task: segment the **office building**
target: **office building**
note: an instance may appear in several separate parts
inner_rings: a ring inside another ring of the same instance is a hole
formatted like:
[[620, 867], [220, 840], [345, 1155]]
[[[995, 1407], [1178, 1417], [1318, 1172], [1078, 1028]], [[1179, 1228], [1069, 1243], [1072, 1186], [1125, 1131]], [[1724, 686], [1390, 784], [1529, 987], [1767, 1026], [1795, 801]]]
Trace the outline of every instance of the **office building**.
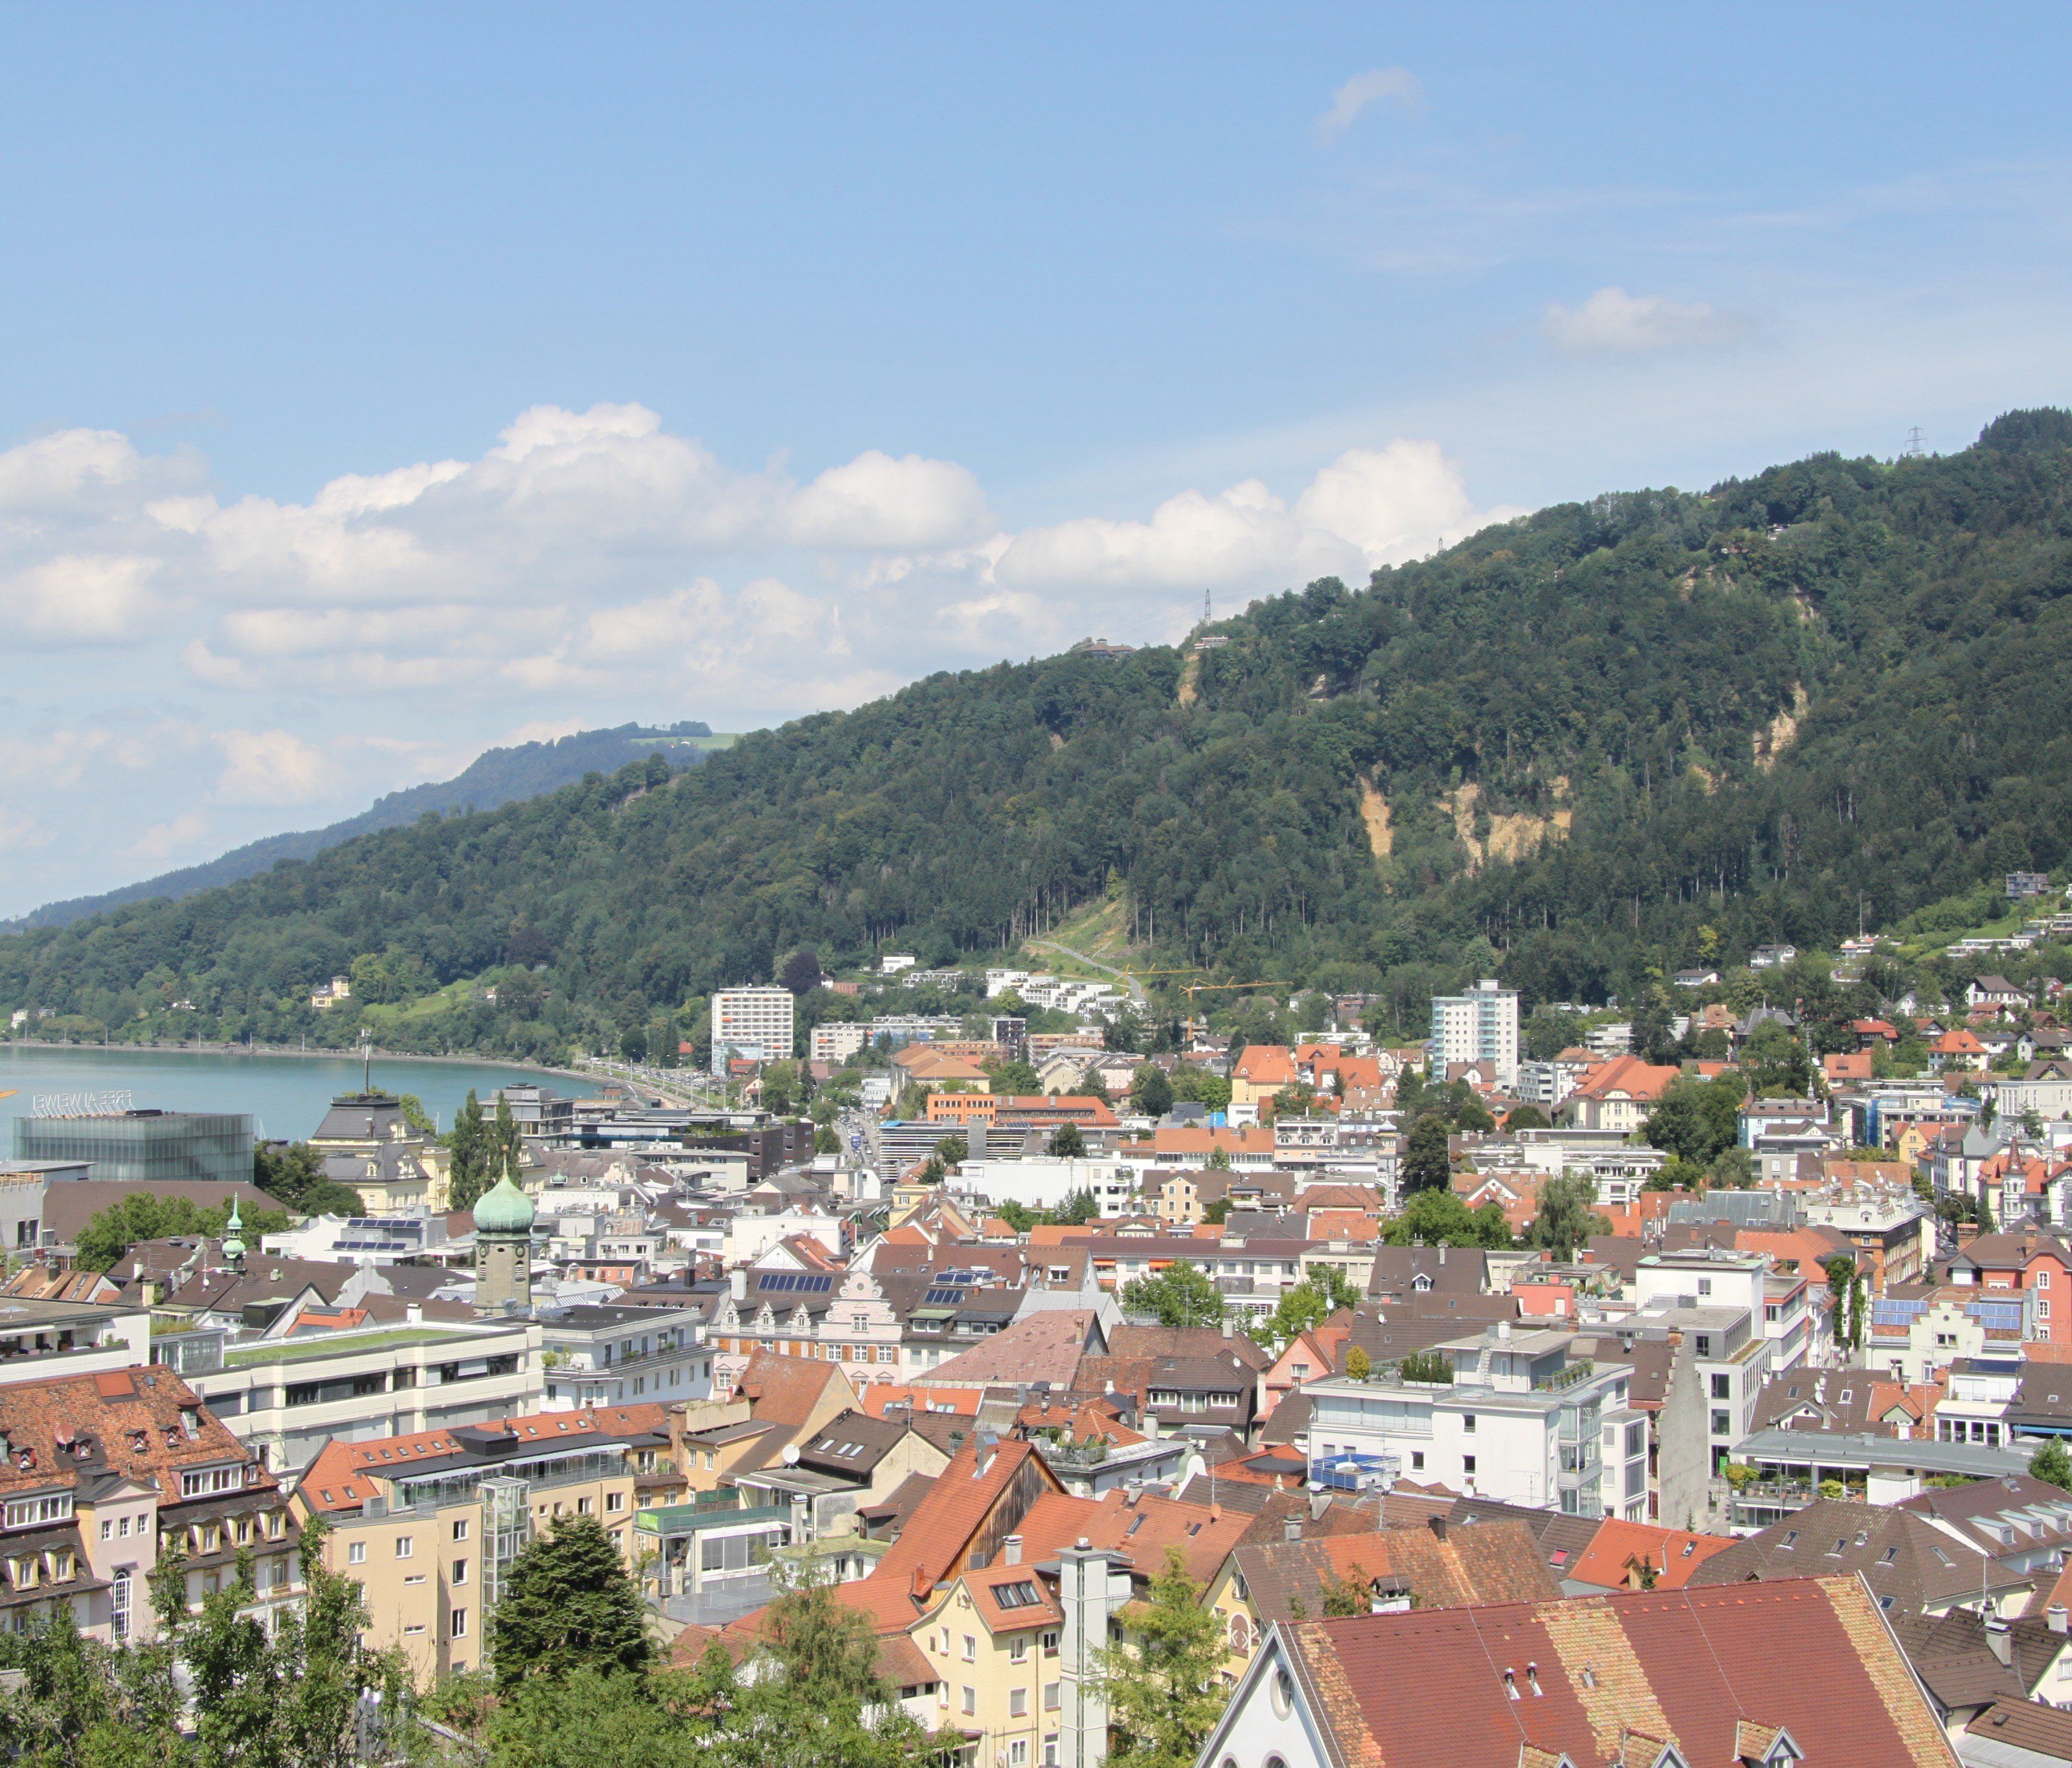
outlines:
[[1497, 1084], [1507, 1090], [1516, 1083], [1519, 1069], [1519, 997], [1516, 991], [1501, 989], [1495, 979], [1482, 979], [1473, 989], [1460, 995], [1434, 997], [1432, 1003], [1431, 1073], [1442, 1079], [1449, 1064], [1482, 1062], [1492, 1064]]
[[15, 1120], [13, 1153], [17, 1161], [85, 1163], [95, 1180], [208, 1182], [252, 1185], [254, 1170], [253, 1119], [249, 1114], [201, 1114], [141, 1109], [116, 1112], [24, 1116]]
[[796, 1048], [795, 998], [789, 990], [779, 986], [758, 985], [720, 990], [713, 996], [711, 1012], [711, 1058], [713, 1073], [724, 1075], [729, 1059], [738, 1058], [761, 1062], [790, 1059]]

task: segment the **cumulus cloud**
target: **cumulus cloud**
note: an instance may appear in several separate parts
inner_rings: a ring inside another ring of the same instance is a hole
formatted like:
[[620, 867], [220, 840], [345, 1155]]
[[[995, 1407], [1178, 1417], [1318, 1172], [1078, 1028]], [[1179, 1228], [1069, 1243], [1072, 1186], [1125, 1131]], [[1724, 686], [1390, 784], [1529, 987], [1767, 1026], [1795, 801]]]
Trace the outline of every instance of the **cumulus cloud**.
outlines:
[[210, 825], [207, 817], [198, 812], [187, 812], [146, 828], [138, 838], [121, 851], [125, 857], [161, 862], [176, 853], [194, 849], [209, 833]]
[[1330, 574], [1361, 578], [1368, 569], [1423, 555], [1491, 523], [1524, 513], [1513, 508], [1477, 511], [1457, 467], [1433, 441], [1398, 440], [1379, 450], [1350, 449], [1318, 474], [1291, 507], [1258, 480], [1248, 480], [1214, 495], [1189, 490], [1166, 500], [1145, 521], [1084, 517], [1015, 536], [1000, 557], [993, 574], [1001, 583], [1023, 588], [1100, 587], [1140, 590], [1196, 587], [1262, 589]]
[[1542, 319], [1542, 334], [1559, 349], [1573, 354], [1638, 355], [1683, 350], [1730, 347], [1753, 342], [1758, 335], [1754, 322], [1747, 315], [1700, 302], [1681, 302], [1656, 296], [1633, 296], [1618, 286], [1609, 286], [1595, 292], [1575, 308], [1551, 304]]
[[143, 627], [157, 606], [147, 586], [158, 565], [148, 557], [61, 554], [27, 569], [0, 586], [0, 611], [21, 635], [58, 643], [102, 644], [134, 643], [144, 635]]
[[307, 803], [323, 796], [331, 784], [331, 766], [322, 751], [287, 730], [228, 729], [213, 733], [226, 764], [216, 782], [216, 795], [228, 804], [285, 807]]
[[802, 545], [836, 549], [935, 549], [979, 540], [991, 532], [994, 522], [976, 479], [963, 466], [911, 454], [897, 458], [872, 449], [842, 467], [830, 468], [797, 492], [789, 504], [790, 532]]
[[1335, 90], [1330, 108], [1314, 120], [1313, 129], [1318, 141], [1330, 141], [1343, 136], [1364, 110], [1377, 102], [1389, 103], [1408, 113], [1421, 109], [1423, 100], [1421, 81], [1411, 71], [1397, 66], [1372, 70], [1352, 77]]

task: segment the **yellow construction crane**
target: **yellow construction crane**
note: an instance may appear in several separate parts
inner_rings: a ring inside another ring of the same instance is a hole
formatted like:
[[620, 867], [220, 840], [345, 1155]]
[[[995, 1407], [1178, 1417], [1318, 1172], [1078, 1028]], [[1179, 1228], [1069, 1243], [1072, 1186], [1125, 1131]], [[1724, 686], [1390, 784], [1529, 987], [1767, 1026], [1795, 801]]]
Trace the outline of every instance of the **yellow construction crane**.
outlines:
[[10, 1089], [0, 1090], [0, 1100], [15, 1096], [18, 1089]]

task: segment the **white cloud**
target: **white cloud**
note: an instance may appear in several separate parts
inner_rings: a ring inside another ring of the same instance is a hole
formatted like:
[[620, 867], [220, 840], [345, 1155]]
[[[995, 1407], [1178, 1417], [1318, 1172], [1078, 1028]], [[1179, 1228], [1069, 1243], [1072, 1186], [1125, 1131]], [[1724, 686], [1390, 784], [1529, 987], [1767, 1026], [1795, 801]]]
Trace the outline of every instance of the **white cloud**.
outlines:
[[1365, 109], [1375, 102], [1389, 102], [1405, 111], [1414, 112], [1421, 108], [1424, 98], [1421, 81], [1410, 71], [1398, 66], [1372, 70], [1353, 77], [1335, 90], [1330, 108], [1314, 120], [1314, 130], [1320, 142], [1342, 137]]
[[0, 453], [0, 509], [36, 510], [69, 504], [85, 495], [136, 481], [142, 475], [142, 459], [127, 438], [115, 431], [76, 429], [40, 437]]
[[0, 586], [0, 612], [23, 636], [60, 643], [109, 644], [138, 642], [158, 604], [146, 586], [158, 568], [158, 561], [145, 557], [61, 554], [27, 569]]
[[1477, 512], [1459, 473], [1433, 442], [1397, 440], [1380, 450], [1350, 449], [1316, 475], [1291, 508], [1258, 480], [1246, 480], [1214, 496], [1188, 490], [1159, 505], [1148, 521], [1082, 518], [1015, 536], [993, 571], [1000, 582], [1019, 587], [1153, 590], [1219, 588], [1263, 590], [1330, 574], [1360, 578], [1372, 567], [1420, 556], [1489, 524], [1523, 512], [1513, 508]]
[[49, 845], [54, 838], [50, 832], [43, 828], [33, 816], [13, 812], [0, 806], [0, 850], [11, 849], [39, 849]]
[[161, 862], [175, 853], [192, 849], [208, 834], [210, 825], [207, 818], [198, 812], [184, 812], [167, 821], [148, 827], [136, 841], [121, 850], [124, 857]]
[[331, 783], [331, 767], [323, 753], [287, 730], [228, 729], [215, 732], [214, 738], [227, 763], [215, 786], [217, 796], [227, 803], [285, 807], [308, 802], [323, 796]]
[[791, 500], [788, 528], [801, 545], [840, 549], [937, 549], [983, 539], [995, 525], [976, 479], [961, 465], [910, 454], [897, 458], [871, 449], [846, 465], [828, 469]]
[[1557, 348], [1570, 353], [1636, 355], [1689, 349], [1730, 347], [1753, 341], [1758, 332], [1749, 316], [1700, 302], [1681, 302], [1656, 296], [1635, 297], [1614, 285], [1596, 290], [1577, 308], [1551, 304], [1542, 319], [1542, 332]]

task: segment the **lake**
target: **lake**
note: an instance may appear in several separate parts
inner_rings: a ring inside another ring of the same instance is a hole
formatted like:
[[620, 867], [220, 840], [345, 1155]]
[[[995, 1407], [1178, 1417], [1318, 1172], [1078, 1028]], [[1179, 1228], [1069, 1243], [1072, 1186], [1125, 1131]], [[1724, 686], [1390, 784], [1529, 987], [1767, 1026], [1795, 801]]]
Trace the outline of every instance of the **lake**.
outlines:
[[[0, 1098], [0, 1157], [12, 1154], [14, 1118], [37, 1112], [39, 1096], [71, 1095], [53, 1108], [60, 1110], [146, 1108], [250, 1113], [257, 1135], [298, 1141], [314, 1133], [334, 1096], [360, 1089], [363, 1069], [358, 1058], [0, 1043], [0, 1093], [14, 1088], [13, 1097]], [[375, 1058], [372, 1078], [377, 1090], [417, 1095], [444, 1129], [472, 1087], [485, 1100], [497, 1086], [528, 1081], [543, 1082], [568, 1095], [588, 1090], [575, 1079], [487, 1063]], [[77, 1095], [97, 1096], [91, 1105]]]

